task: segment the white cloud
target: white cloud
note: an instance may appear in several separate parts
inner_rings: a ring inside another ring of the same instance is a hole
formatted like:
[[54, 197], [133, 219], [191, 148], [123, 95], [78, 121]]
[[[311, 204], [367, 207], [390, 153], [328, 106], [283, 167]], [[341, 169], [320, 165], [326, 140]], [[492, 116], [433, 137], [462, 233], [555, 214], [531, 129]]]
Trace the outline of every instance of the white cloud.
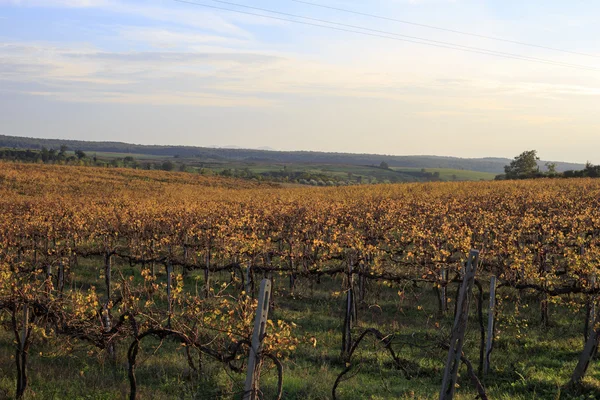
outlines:
[[106, 6], [111, 3], [106, 0], [0, 0], [0, 5], [8, 5], [30, 7], [60, 7], [77, 8], [100, 7]]
[[123, 26], [115, 29], [116, 39], [133, 43], [142, 43], [153, 47], [169, 49], [172, 48], [196, 48], [207, 45], [232, 46], [239, 47], [250, 43], [249, 39], [217, 35], [202, 34], [189, 30], [176, 30], [163, 28], [128, 26]]
[[112, 0], [0, 0], [0, 4], [24, 7], [55, 8], [96, 8], [113, 13], [136, 17], [172, 25], [190, 27], [246, 38], [253, 37], [248, 31], [239, 27], [239, 24], [260, 25], [281, 25], [281, 23], [270, 19], [240, 14], [226, 14], [226, 17], [215, 11], [190, 4], [179, 3], [172, 1], [163, 2], [159, 1], [128, 2]]
[[[0, 81], [11, 84], [11, 91], [44, 96], [62, 101], [72, 101], [141, 104], [173, 104], [270, 107], [299, 97], [374, 99], [410, 103], [420, 115], [471, 116], [515, 115], [515, 121], [540, 124], [551, 122], [560, 117], [540, 110], [518, 110], [526, 100], [553, 101], [575, 97], [579, 99], [600, 96], [600, 86], [513, 80], [509, 82], [491, 78], [454, 78], [451, 70], [446, 77], [411, 73], [407, 66], [381, 67], [370, 68], [332, 65], [296, 55], [263, 51], [241, 51], [218, 46], [208, 46], [202, 51], [103, 51], [88, 45], [60, 45], [41, 43], [7, 43], [0, 45]], [[219, 43], [219, 36], [207, 39]]]

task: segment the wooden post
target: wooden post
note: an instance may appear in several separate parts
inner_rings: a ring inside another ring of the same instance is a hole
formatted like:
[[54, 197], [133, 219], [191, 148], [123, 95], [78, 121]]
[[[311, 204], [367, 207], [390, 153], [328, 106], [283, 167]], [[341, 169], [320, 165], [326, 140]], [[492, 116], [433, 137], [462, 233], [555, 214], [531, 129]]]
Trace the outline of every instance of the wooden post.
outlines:
[[111, 293], [111, 256], [109, 252], [106, 252], [104, 256], [104, 272], [105, 278], [106, 298], [106, 302], [107, 306], [110, 301]]
[[168, 318], [167, 327], [169, 328], [171, 327], [172, 307], [171, 293], [172, 289], [172, 266], [170, 261], [166, 263], [167, 283], [167, 287], [168, 309]]
[[[596, 296], [592, 295], [590, 301], [590, 319], [593, 323], [594, 316], [596, 315]], [[596, 274], [594, 274], [591, 278], [591, 289], [594, 290], [596, 285]], [[590, 328], [590, 330], [593, 329], [593, 324]]]
[[18, 345], [17, 358], [16, 362], [18, 370], [16, 398], [19, 399], [23, 398], [24, 393], [27, 386], [27, 342], [29, 330], [28, 324], [29, 320], [29, 309], [27, 304], [23, 304], [22, 334]]
[[[111, 314], [109, 309], [111, 298], [111, 256], [109, 252], [106, 252], [104, 256], [104, 270], [105, 278], [106, 296], [106, 300], [103, 306], [103, 318], [104, 328], [105, 332], [109, 332], [112, 328], [111, 323]], [[109, 355], [113, 356], [112, 355], [113, 348], [109, 345], [108, 351]]]
[[254, 325], [252, 340], [250, 349], [247, 369], [247, 373], [242, 400], [254, 400], [258, 399], [258, 384], [260, 375], [259, 366], [260, 355], [262, 344], [265, 334], [269, 308], [269, 304], [271, 295], [271, 283], [269, 279], [262, 279], [260, 286], [258, 304]]
[[600, 336], [600, 313], [595, 315], [591, 331], [585, 344], [583, 351], [580, 356], [580, 358], [571, 378], [571, 384], [578, 384], [583, 378], [595, 353], [597, 352]]
[[60, 261], [58, 269], [57, 285], [58, 289], [62, 296], [62, 294], [64, 289], [65, 275], [65, 270], [64, 263]]
[[253, 298], [254, 298], [254, 279], [252, 269], [252, 261], [249, 261], [246, 270], [246, 281], [245, 290], [247, 295]]
[[49, 262], [46, 266], [46, 276], [45, 287], [48, 293], [53, 289], [52, 276], [52, 267], [50, 263]]
[[348, 265], [348, 270], [347, 277], [348, 285], [346, 301], [345, 308], [345, 315], [343, 327], [342, 338], [342, 358], [349, 352], [352, 345], [351, 333], [353, 317], [353, 305], [354, 301], [353, 286], [353, 273], [352, 264], [349, 260]]
[[185, 241], [183, 245], [183, 264], [185, 264], [181, 266], [182, 270], [182, 276], [185, 277], [187, 276], [187, 271], [188, 253], [187, 237], [186, 235]]
[[492, 350], [494, 335], [494, 326], [495, 304], [496, 277], [492, 275], [490, 283], [490, 294], [488, 316], [488, 322], [487, 337], [485, 354], [484, 361], [484, 374], [488, 374], [490, 367], [490, 357]]
[[26, 343], [27, 337], [28, 328], [29, 314], [29, 309], [27, 305], [28, 304], [23, 304], [23, 327], [21, 341], [21, 350], [24, 351]]
[[[596, 313], [596, 295], [587, 295], [586, 314], [586, 319], [584, 329], [584, 339], [587, 341], [588, 338], [593, 329], [593, 323]], [[596, 276], [595, 274], [590, 277], [590, 289], [593, 290], [595, 289], [596, 281]]]
[[207, 249], [206, 258], [206, 269], [204, 270], [205, 286], [205, 296], [206, 298], [210, 297], [210, 266], [211, 262], [210, 249], [211, 248]]
[[457, 376], [458, 369], [460, 364], [464, 339], [464, 335], [466, 330], [468, 319], [469, 304], [476, 270], [479, 259], [479, 250], [471, 250], [465, 267], [462, 285], [461, 284], [457, 305], [457, 310], [450, 343], [448, 357], [440, 393], [440, 400], [451, 400], [453, 397]]
[[370, 261], [369, 254], [365, 254], [367, 255], [364, 255], [364, 260], [361, 264], [362, 268], [361, 269], [361, 274], [359, 277], [359, 293], [358, 297], [360, 302], [362, 303], [365, 301], [366, 295], [366, 279], [365, 275], [368, 271], [369, 263]]
[[293, 248], [290, 244], [290, 249], [289, 262], [290, 268], [289, 283], [290, 291], [293, 292], [295, 288], [295, 281], [294, 264], [294, 260], [292, 254]]
[[440, 310], [442, 315], [445, 315], [448, 309], [447, 300], [447, 270], [444, 266], [440, 271], [441, 277], [441, 281], [442, 281], [440, 290], [441, 310]]
[[155, 254], [154, 241], [155, 240], [151, 240], [151, 246], [150, 244], [151, 250], [151, 255], [152, 259], [151, 268], [151, 276], [154, 277], [156, 276], [155, 266], [155, 262], [154, 260], [156, 256]]

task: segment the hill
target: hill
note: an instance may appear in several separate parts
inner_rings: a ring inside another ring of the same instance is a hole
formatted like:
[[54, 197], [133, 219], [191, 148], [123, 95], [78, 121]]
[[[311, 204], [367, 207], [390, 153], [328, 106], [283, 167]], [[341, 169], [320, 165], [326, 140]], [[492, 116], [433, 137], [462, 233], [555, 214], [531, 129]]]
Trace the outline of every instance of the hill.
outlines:
[[[74, 140], [30, 138], [0, 135], [0, 147], [24, 149], [58, 148], [65, 146], [72, 150], [81, 150], [87, 152], [118, 153], [126, 155], [140, 156], [192, 158], [202, 162], [235, 162], [258, 163], [295, 164], [316, 164], [377, 166], [384, 160], [391, 168], [444, 169], [465, 170], [499, 174], [504, 172], [504, 167], [512, 160], [505, 158], [468, 158], [433, 156], [429, 155], [417, 156], [409, 156], [303, 151], [280, 151], [249, 149], [197, 147], [191, 146], [165, 146], [132, 144], [120, 142], [98, 142]], [[582, 169], [585, 165], [558, 161], [557, 166], [557, 171], [573, 170]], [[540, 165], [544, 165], [546, 161], [540, 161]]]

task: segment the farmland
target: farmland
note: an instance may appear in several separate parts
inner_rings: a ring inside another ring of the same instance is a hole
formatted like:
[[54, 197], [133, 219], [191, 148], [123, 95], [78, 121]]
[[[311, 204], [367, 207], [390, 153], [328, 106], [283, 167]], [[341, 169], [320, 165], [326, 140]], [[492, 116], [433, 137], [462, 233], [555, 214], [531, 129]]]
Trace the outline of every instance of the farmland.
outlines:
[[[568, 386], [586, 339], [597, 329], [590, 321], [598, 293], [595, 278], [600, 259], [600, 181], [590, 179], [505, 182], [442, 182], [314, 188], [287, 188], [265, 183], [196, 174], [124, 169], [0, 163], [0, 390], [0, 396], [15, 397], [15, 387], [26, 398], [86, 399], [139, 398], [225, 399], [241, 397], [260, 280], [265, 278], [274, 283], [259, 385], [262, 398], [275, 398], [279, 379], [284, 399], [329, 399], [337, 379], [336, 397], [340, 399], [429, 399], [439, 394], [454, 317], [454, 308], [469, 250], [480, 250], [464, 348], [464, 357], [471, 362], [490, 399], [599, 398], [600, 372], [592, 362], [583, 379]], [[481, 368], [490, 277], [498, 277], [493, 350], [487, 375]], [[473, 399], [477, 392], [464, 365], [460, 367], [455, 399]], [[367, 336], [357, 345], [357, 341], [370, 328], [384, 337]], [[276, 365], [283, 366], [281, 380]]]

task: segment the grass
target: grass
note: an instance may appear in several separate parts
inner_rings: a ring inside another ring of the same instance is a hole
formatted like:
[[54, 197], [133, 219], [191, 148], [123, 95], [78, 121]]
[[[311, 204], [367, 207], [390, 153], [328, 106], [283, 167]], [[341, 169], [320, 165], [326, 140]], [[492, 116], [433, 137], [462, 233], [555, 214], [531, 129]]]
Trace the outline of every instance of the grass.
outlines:
[[[229, 161], [206, 159], [191, 157], [173, 158], [175, 157], [130, 153], [90, 152], [89, 156], [96, 155], [100, 160], [108, 162], [114, 159], [121, 159], [128, 156], [133, 158], [140, 162], [161, 163], [168, 160], [176, 164], [185, 163], [188, 168], [211, 170], [215, 173], [219, 173], [227, 169], [247, 169], [253, 173], [262, 174], [281, 171], [286, 167], [288, 171], [299, 172], [306, 172], [310, 174], [324, 174], [332, 179], [356, 181], [360, 176], [365, 184], [374, 179], [379, 182], [415, 182], [425, 180], [420, 174], [422, 170], [418, 168], [395, 167], [388, 169], [379, 168], [375, 166], [340, 164], [296, 163], [282, 163], [258, 161], [247, 162], [241, 161]], [[434, 173], [439, 171], [439, 178], [444, 181], [464, 181], [493, 180], [496, 174], [483, 172], [464, 170], [440, 168], [426, 168], [425, 172]]]
[[[386, 334], [395, 332], [394, 347], [411, 374], [410, 380], [394, 369], [390, 357], [375, 339], [369, 338], [363, 341], [352, 362], [355, 367], [341, 384], [337, 393], [339, 399], [429, 399], [437, 397], [447, 353], [435, 345], [448, 336], [453, 320], [451, 313], [443, 317], [438, 316], [437, 299], [430, 286], [393, 287], [371, 283], [365, 303], [359, 306], [359, 321], [354, 330], [354, 337], [366, 328], [374, 327]], [[600, 368], [592, 363], [582, 386], [571, 390], [563, 388], [574, 368], [583, 345], [583, 311], [575, 312], [561, 305], [551, 305], [550, 326], [542, 326], [539, 320], [538, 299], [534, 294], [501, 289], [501, 317], [498, 323], [498, 336], [492, 356], [492, 373], [482, 379], [491, 399], [600, 399]], [[341, 280], [325, 278], [319, 284], [300, 279], [294, 291], [289, 290], [285, 277], [275, 279], [275, 306], [270, 315], [273, 320], [281, 319], [297, 323], [296, 335], [302, 338], [316, 337], [316, 346], [309, 340], [304, 340], [290, 358], [284, 360], [284, 400], [313, 400], [330, 399], [333, 383], [344, 366], [340, 358], [341, 332], [345, 295], [334, 295], [341, 287]], [[128, 391], [124, 344], [118, 347], [117, 364], [114, 368], [100, 355], [89, 355], [90, 348], [82, 343], [74, 343], [72, 351], [57, 351], [50, 340], [39, 340], [39, 334], [30, 351], [30, 383], [27, 399], [126, 399]], [[146, 341], [140, 353], [137, 375], [141, 399], [238, 399], [245, 375], [233, 373], [205, 358], [202, 376], [197, 377], [190, 371], [181, 347], [175, 342]], [[7, 331], [0, 331], [0, 398], [14, 397], [15, 375], [12, 338]], [[77, 285], [95, 285], [100, 289], [100, 259], [83, 260], [76, 276]], [[465, 343], [465, 353], [476, 367], [478, 360], [479, 332], [472, 302], [472, 311]], [[476, 393], [466, 375], [465, 368], [461, 367], [455, 399], [475, 399]], [[261, 386], [267, 399], [273, 398], [276, 382], [275, 369], [264, 368]], [[195, 282], [193, 273], [186, 281], [187, 290], [194, 291]], [[135, 273], [129, 266], [116, 265], [125, 276]]]
[[169, 159], [173, 159], [173, 157], [169, 157], [157, 155], [147, 154], [130, 153], [110, 152], [96, 152], [90, 151], [85, 153], [91, 157], [95, 156], [100, 159], [107, 159], [109, 160], [117, 158], [133, 157], [134, 159], [143, 160], [156, 160]]
[[[425, 172], [435, 173], [439, 171], [440, 179], [444, 181], [470, 181], [489, 180], [493, 180], [497, 174], [493, 173], [476, 171], [442, 168], [425, 168]], [[392, 169], [401, 172], [408, 173], [421, 172], [421, 168], [411, 168], [400, 167]]]

